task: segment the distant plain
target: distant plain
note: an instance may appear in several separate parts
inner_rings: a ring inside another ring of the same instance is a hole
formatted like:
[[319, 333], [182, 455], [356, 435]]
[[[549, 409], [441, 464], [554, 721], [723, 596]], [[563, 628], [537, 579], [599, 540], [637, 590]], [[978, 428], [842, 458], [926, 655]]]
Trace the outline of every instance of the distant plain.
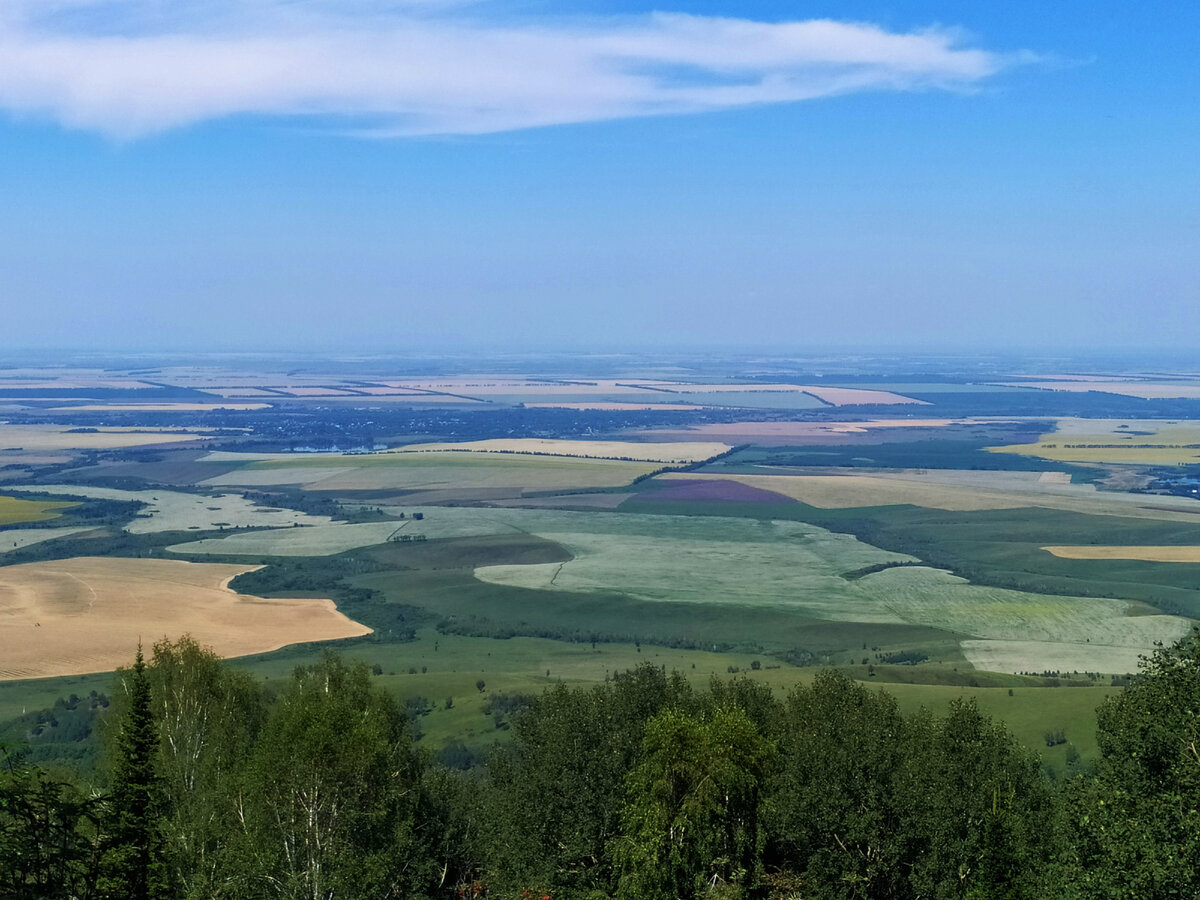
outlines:
[[[893, 691], [907, 708], [969, 693], [1036, 746], [1043, 731], [1065, 725], [1076, 750], [1091, 755], [1090, 711], [1157, 641], [1174, 641], [1200, 616], [1200, 510], [1188, 483], [1200, 464], [1200, 403], [1190, 385], [1117, 372], [1076, 376], [1059, 372], [913, 375], [897, 361], [841, 378], [775, 365], [770, 376], [716, 374], [696, 363], [688, 375], [613, 370], [607, 361], [592, 370], [490, 374], [288, 370], [193, 364], [128, 370], [17, 369], [0, 386], [8, 419], [0, 423], [0, 590], [8, 590], [0, 637], [45, 663], [9, 662], [0, 710], [23, 707], [94, 676], [47, 682], [32, 675], [111, 668], [129, 657], [141, 628], [189, 630], [266, 678], [333, 646], [378, 666], [380, 682], [403, 696], [433, 698], [422, 722], [429, 742], [483, 745], [504, 735], [482, 708], [493, 692], [536, 691], [558, 680], [587, 684], [647, 658], [699, 680], [735, 671], [783, 688], [829, 665]], [[133, 594], [152, 582], [157, 600], [179, 599], [169, 617], [118, 615], [107, 601], [81, 617], [79, 596]], [[312, 603], [312, 630], [237, 614], [294, 609]], [[95, 653], [61, 647], [66, 629], [113, 636]], [[52, 581], [69, 615], [28, 599]], [[213, 617], [210, 592], [236, 614], [212, 634]], [[216, 582], [145, 573], [221, 571]], [[1063, 747], [1043, 748], [1051, 764], [1062, 765]]]

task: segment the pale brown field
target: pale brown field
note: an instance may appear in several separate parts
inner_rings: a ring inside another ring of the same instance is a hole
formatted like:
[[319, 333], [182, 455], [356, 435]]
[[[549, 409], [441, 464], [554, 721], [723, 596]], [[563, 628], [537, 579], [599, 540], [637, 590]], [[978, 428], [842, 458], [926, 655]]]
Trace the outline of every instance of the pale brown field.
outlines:
[[891, 392], [875, 390], [806, 386], [804, 391], [827, 403], [837, 406], [860, 405], [930, 405], [925, 401], [921, 401]]
[[[1019, 373], [1026, 377], [1047, 381], [1112, 382], [1126, 381], [1135, 376], [1117, 375], [1057, 374], [1045, 374]], [[1017, 382], [989, 382], [993, 384], [1021, 384]]]
[[750, 422], [716, 423], [694, 426], [682, 431], [648, 429], [639, 433], [651, 436], [686, 436], [691, 439], [703, 438], [724, 439], [730, 443], [736, 443], [745, 438], [809, 439], [843, 434], [864, 433], [877, 429], [910, 428], [936, 428], [962, 424], [985, 424], [991, 420], [977, 419], [872, 419], [833, 422], [798, 421]]
[[371, 630], [345, 617], [326, 599], [267, 599], [238, 595], [227, 587], [232, 577], [258, 567], [149, 559], [85, 558], [0, 567], [0, 681], [108, 671], [131, 662], [139, 640], [146, 647], [164, 636], [175, 638], [186, 632], [224, 657], [266, 652], [291, 644], [363, 635]]
[[726, 392], [741, 393], [769, 392], [784, 393], [804, 393], [809, 391], [809, 387], [791, 384], [767, 383], [720, 383], [712, 384], [689, 382], [650, 381], [632, 381], [625, 385], [650, 390], [667, 391], [679, 393], [722, 393]]
[[1200, 546], [1125, 546], [1083, 545], [1081, 546], [1048, 546], [1040, 548], [1060, 558], [1088, 560], [1130, 560], [1160, 562], [1195, 563], [1200, 562]]
[[1003, 386], [1018, 387], [1052, 391], [1079, 392], [1093, 391], [1146, 399], [1161, 399], [1200, 398], [1200, 385], [1165, 382], [1156, 383], [1131, 381], [1095, 380], [1054, 380], [1041, 382], [1003, 383]]
[[118, 428], [105, 428], [95, 432], [69, 433], [69, 426], [53, 425], [22, 425], [0, 424], [0, 450], [13, 448], [32, 451], [53, 451], [73, 449], [107, 449], [184, 442], [202, 439], [204, 435], [182, 430], [134, 431]]
[[292, 396], [303, 397], [349, 396], [351, 392], [341, 389], [326, 387], [308, 387], [290, 386], [282, 389]]
[[556, 408], [580, 410], [633, 411], [642, 410], [677, 411], [707, 409], [712, 407], [696, 404], [688, 404], [620, 402], [595, 401], [597, 402], [537, 402], [524, 404], [528, 408]]
[[502, 377], [483, 375], [465, 375], [423, 379], [374, 379], [378, 383], [395, 388], [477, 396], [525, 394], [544, 395], [564, 394], [577, 395], [626, 393], [638, 395], [646, 393], [630, 383], [613, 380], [584, 380], [568, 383], [517, 377]]
[[0, 379], [0, 396], [4, 396], [5, 390], [19, 389], [24, 390], [38, 389], [43, 390], [72, 389], [142, 389], [156, 387], [154, 385], [134, 379], [97, 376], [89, 377], [73, 370], [70, 374], [60, 378], [21, 378], [7, 377]]
[[[32, 466], [53, 465], [66, 463], [77, 457], [73, 454], [65, 452], [5, 452], [0, 454], [0, 467], [13, 466]], [[5, 473], [0, 473], [1, 479]]]
[[254, 387], [250, 387], [222, 386], [224, 387], [205, 387], [204, 391], [223, 397], [232, 397], [241, 398], [248, 397], [252, 398], [259, 397], [277, 397], [278, 395], [273, 392]]
[[55, 407], [53, 411], [115, 412], [119, 411], [158, 412], [182, 412], [213, 411], [219, 409], [249, 411], [269, 408], [269, 404], [263, 403], [227, 402], [201, 403], [184, 403], [136, 403], [114, 404], [91, 404], [67, 407]]
[[564, 457], [580, 457], [598, 459], [623, 459], [670, 463], [688, 463], [706, 459], [729, 450], [731, 446], [725, 443], [707, 442], [682, 443], [676, 442], [663, 443], [524, 438], [520, 439], [490, 439], [467, 442], [414, 444], [379, 453], [385, 455], [441, 451], [530, 454]]

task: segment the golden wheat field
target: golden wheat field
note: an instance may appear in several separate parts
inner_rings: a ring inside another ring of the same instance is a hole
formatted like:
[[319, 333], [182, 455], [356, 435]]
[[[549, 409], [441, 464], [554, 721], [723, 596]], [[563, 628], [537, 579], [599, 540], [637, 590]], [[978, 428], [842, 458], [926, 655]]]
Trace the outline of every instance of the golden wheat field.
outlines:
[[56, 676], [106, 671], [131, 662], [138, 642], [148, 645], [165, 636], [174, 638], [187, 632], [225, 657], [267, 652], [295, 643], [359, 636], [371, 630], [339, 613], [330, 599], [268, 599], [239, 595], [228, 587], [232, 578], [257, 566], [198, 563], [170, 560], [83, 557], [0, 568], [0, 680]]
[[988, 448], [991, 452], [1032, 456], [1054, 461], [1149, 465], [1180, 465], [1200, 462], [1200, 422], [1183, 420], [1130, 420], [1062, 418], [1058, 420], [1054, 431], [1042, 434], [1036, 443]]
[[1040, 548], [1060, 558], [1084, 560], [1125, 560], [1184, 563], [1200, 563], [1200, 546], [1124, 546], [1102, 545], [1083, 545], [1081, 546], [1048, 546]]

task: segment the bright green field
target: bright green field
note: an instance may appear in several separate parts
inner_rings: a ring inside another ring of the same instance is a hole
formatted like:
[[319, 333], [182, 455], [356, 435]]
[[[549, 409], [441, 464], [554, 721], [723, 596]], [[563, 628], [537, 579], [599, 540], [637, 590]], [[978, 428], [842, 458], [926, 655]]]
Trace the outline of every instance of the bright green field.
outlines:
[[0, 526], [45, 521], [59, 517], [62, 509], [79, 505], [74, 502], [62, 502], [21, 499], [9, 496], [0, 496]]

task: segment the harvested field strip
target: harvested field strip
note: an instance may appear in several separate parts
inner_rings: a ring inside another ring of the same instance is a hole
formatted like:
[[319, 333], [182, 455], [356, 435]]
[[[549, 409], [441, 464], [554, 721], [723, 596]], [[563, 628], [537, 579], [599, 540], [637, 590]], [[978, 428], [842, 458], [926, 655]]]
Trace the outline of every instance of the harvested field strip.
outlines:
[[380, 452], [378, 456], [430, 452], [452, 452], [495, 453], [575, 458], [644, 461], [670, 463], [688, 463], [701, 461], [731, 450], [731, 445], [714, 442], [690, 442], [650, 443], [618, 441], [560, 440], [552, 439], [527, 438], [523, 439], [494, 439], [453, 443], [415, 444]]
[[1156, 562], [1183, 563], [1200, 563], [1200, 546], [1150, 546], [1079, 545], [1075, 546], [1047, 546], [1040, 548], [1056, 556], [1065, 559], [1090, 560], [1134, 560]]
[[227, 586], [232, 578], [255, 567], [150, 559], [79, 558], [0, 568], [0, 679], [31, 678], [111, 670], [130, 661], [138, 643], [188, 633], [226, 657], [265, 652], [295, 643], [358, 636], [370, 631], [337, 611], [330, 599], [270, 600], [238, 595]]
[[44, 425], [22, 425], [0, 424], [0, 447], [39, 451], [74, 449], [93, 449], [97, 450], [192, 441], [201, 439], [205, 435], [182, 429], [137, 430], [122, 428], [103, 428], [87, 432], [72, 431], [68, 426]]
[[1038, 382], [998, 383], [1002, 386], [1061, 392], [1099, 392], [1145, 399], [1191, 399], [1200, 398], [1200, 384], [1157, 383], [1128, 381], [1111, 381], [1095, 380], [1083, 381], [1058, 380]]

